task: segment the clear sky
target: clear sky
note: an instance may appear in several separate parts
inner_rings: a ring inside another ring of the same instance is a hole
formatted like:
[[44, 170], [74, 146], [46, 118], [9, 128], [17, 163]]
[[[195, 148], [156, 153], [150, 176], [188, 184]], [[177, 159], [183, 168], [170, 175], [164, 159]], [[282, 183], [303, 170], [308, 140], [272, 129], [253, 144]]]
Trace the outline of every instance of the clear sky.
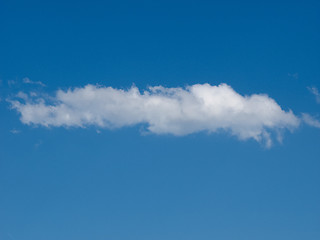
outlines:
[[0, 240], [132, 240], [271, 240], [320, 240], [320, 93], [320, 1], [75, 1], [29, 1], [1, 0], [0, 6]]

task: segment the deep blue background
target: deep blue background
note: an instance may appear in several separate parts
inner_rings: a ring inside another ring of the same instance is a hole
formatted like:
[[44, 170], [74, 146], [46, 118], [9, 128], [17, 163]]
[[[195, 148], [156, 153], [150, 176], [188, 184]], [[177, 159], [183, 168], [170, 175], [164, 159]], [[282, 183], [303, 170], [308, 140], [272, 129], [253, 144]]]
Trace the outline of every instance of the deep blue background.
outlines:
[[[267, 93], [286, 110], [291, 109], [299, 116], [304, 111], [319, 117], [319, 108], [312, 94], [306, 88], [310, 86], [320, 87], [320, 1], [259, 1], [141, 1], [11, 1], [2, 0], [0, 4], [0, 129], [0, 239], [29, 240], [111, 239], [116, 240], [138, 239], [142, 240], [235, 239], [320, 240], [320, 161], [319, 130], [304, 126], [291, 133], [285, 133], [284, 142], [268, 150], [252, 140], [242, 142], [224, 133], [210, 135], [202, 133], [184, 137], [140, 135], [140, 126], [115, 130], [102, 130], [99, 135], [94, 128], [83, 129], [39, 128], [21, 125], [17, 112], [11, 110], [5, 99], [20, 91], [42, 91], [52, 94], [58, 89], [83, 86], [90, 83], [128, 89], [133, 83], [142, 89], [154, 85], [173, 87], [202, 83], [218, 84], [223, 82], [230, 85], [240, 94]], [[46, 87], [32, 86], [21, 83], [24, 77], [45, 83]], [[20, 133], [13, 134], [14, 129]]]

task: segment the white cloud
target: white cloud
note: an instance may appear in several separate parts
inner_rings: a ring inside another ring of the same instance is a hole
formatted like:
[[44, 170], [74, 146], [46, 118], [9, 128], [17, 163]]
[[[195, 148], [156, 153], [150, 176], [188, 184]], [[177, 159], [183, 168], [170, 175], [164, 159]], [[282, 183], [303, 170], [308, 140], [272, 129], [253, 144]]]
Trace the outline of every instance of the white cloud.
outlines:
[[308, 87], [308, 89], [316, 98], [316, 102], [319, 103], [320, 103], [320, 94], [317, 88], [315, 87]]
[[306, 113], [303, 113], [302, 116], [302, 120], [308, 125], [313, 127], [320, 128], [320, 121], [316, 119], [310, 115]]
[[25, 77], [27, 78], [23, 78], [23, 83], [28, 84], [32, 84], [39, 85], [43, 87], [47, 86], [46, 85], [40, 81], [31, 81], [29, 78]]
[[41, 125], [47, 127], [85, 127], [91, 125], [103, 128], [117, 128], [139, 124], [146, 124], [148, 131], [157, 134], [171, 134], [180, 136], [203, 131], [211, 133], [220, 130], [225, 130], [243, 140], [252, 138], [258, 141], [263, 141], [267, 146], [271, 146], [271, 133], [283, 129], [295, 129], [301, 121], [290, 111], [285, 111], [271, 98], [263, 94], [254, 94], [250, 96], [243, 96], [234, 91], [231, 87], [225, 84], [214, 86], [207, 84], [197, 84], [183, 88], [166, 88], [161, 86], [151, 87], [142, 92], [134, 86], [127, 90], [118, 89], [107, 87], [88, 85], [82, 88], [76, 88], [65, 91], [59, 90], [52, 99], [29, 96], [26, 100], [25, 95], [20, 94], [21, 99], [11, 101], [12, 107], [21, 114], [21, 121], [26, 124]]
[[13, 129], [9, 131], [13, 134], [19, 134], [20, 132], [20, 131], [16, 129]]

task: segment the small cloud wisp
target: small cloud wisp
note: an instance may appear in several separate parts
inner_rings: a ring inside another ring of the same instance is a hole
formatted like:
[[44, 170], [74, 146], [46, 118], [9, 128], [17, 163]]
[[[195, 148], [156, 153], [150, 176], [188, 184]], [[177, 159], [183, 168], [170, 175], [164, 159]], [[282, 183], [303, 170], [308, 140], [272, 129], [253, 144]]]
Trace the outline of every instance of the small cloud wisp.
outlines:
[[31, 84], [38, 85], [43, 87], [47, 86], [45, 84], [40, 81], [33, 81], [26, 77], [27, 78], [23, 78], [23, 83], [27, 84]]
[[317, 88], [315, 87], [308, 87], [308, 90], [315, 96], [316, 100], [317, 103], [320, 104], [320, 94]]
[[302, 117], [303, 122], [312, 127], [319, 128], [320, 128], [320, 121], [310, 115], [306, 113], [304, 113], [303, 112]]

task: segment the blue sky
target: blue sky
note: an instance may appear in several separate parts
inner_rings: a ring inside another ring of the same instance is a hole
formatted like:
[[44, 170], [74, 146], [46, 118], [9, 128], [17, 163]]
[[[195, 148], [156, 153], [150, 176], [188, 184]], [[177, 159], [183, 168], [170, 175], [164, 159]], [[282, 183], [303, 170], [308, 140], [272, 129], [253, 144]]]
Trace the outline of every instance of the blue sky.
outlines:
[[119, 240], [135, 239], [176, 240], [291, 239], [320, 240], [320, 161], [320, 103], [320, 5], [318, 1], [264, 2], [246, 1], [127, 1], [5, 1], [0, 2], [0, 145], [0, 240], [108, 239]]

